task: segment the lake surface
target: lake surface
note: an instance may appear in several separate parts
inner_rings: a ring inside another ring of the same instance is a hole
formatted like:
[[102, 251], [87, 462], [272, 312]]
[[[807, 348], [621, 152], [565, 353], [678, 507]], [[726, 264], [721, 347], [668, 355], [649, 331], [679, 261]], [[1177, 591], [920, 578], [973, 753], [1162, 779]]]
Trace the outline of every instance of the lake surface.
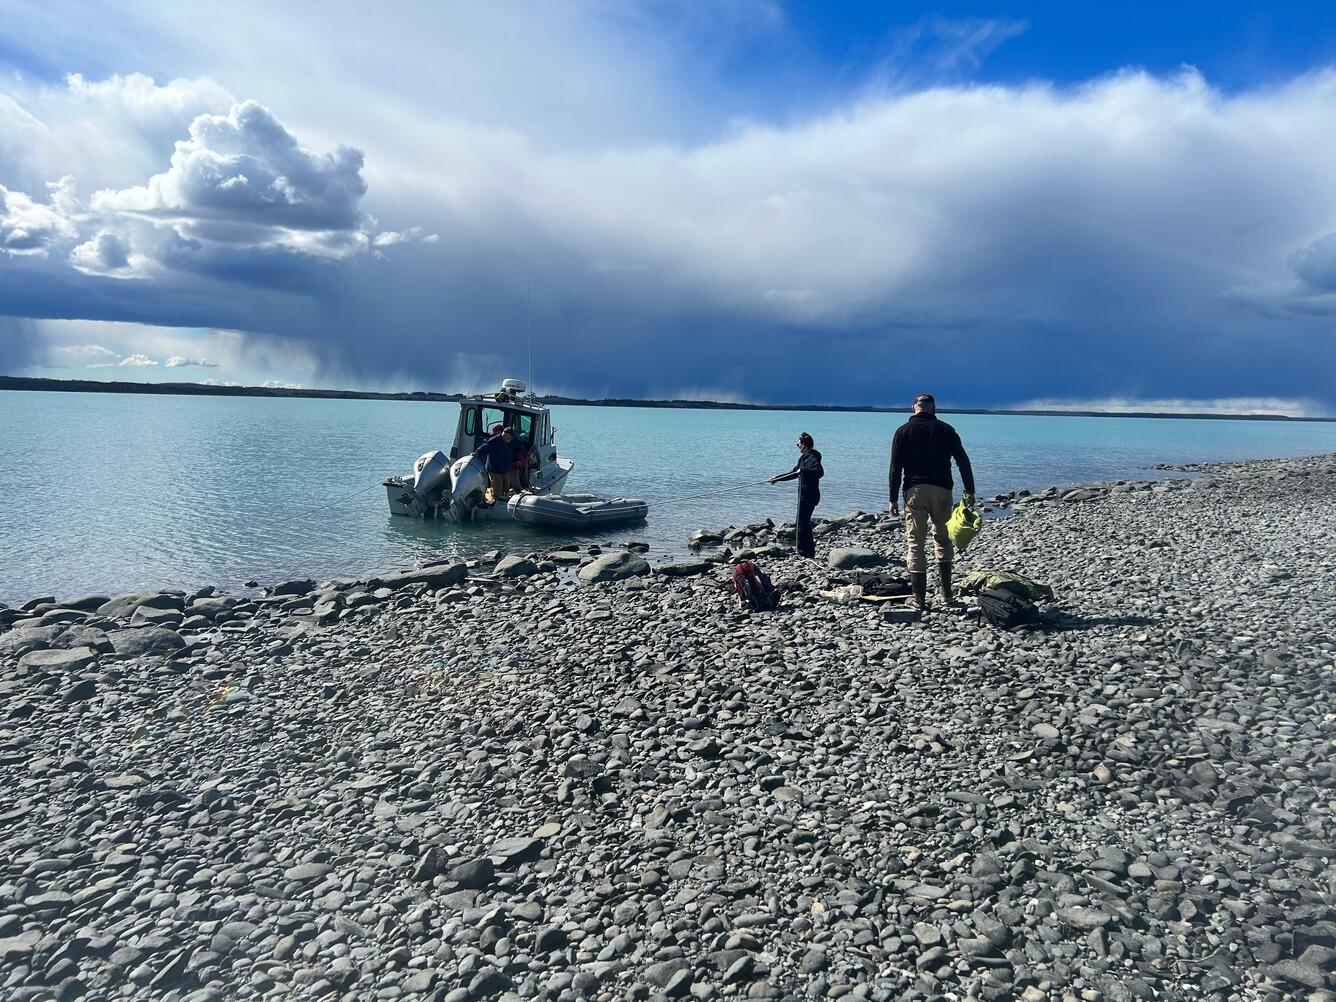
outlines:
[[[13, 603], [37, 596], [211, 585], [234, 589], [250, 578], [268, 584], [291, 577], [361, 576], [491, 549], [539, 550], [573, 537], [510, 524], [456, 527], [389, 516], [381, 479], [408, 471], [419, 454], [451, 443], [459, 407], [452, 403], [0, 391], [0, 600]], [[813, 433], [827, 469], [818, 516], [886, 507], [889, 440], [903, 416], [893, 414], [559, 407], [552, 410], [559, 452], [575, 461], [570, 490], [663, 500], [761, 480], [792, 466], [798, 432]], [[1147, 477], [1144, 468], [1163, 463], [1278, 457], [1336, 451], [1336, 423], [944, 415], [961, 433], [974, 465], [981, 498], [1020, 487], [1035, 489], [1097, 479]], [[795, 484], [750, 489], [652, 509], [646, 525], [577, 538], [606, 544], [635, 538], [650, 543], [652, 559], [682, 553], [693, 529], [793, 517]]]

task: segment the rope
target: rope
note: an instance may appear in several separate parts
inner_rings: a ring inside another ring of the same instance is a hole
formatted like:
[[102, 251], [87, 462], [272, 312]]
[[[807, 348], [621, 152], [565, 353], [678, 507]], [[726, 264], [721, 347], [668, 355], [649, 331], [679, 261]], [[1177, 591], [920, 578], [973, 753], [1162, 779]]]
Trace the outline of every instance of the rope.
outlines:
[[369, 486], [361, 488], [355, 491], [310, 509], [293, 514], [284, 518], [275, 520], [269, 524], [273, 526], [281, 525], [291, 521], [311, 515], [345, 502], [382, 486], [378, 483], [374, 483]]
[[[677, 497], [647, 502], [647, 504], [661, 507], [668, 505], [701, 498], [737, 492], [755, 487], [769, 485], [771, 481], [767, 480], [743, 484]], [[381, 486], [378, 482], [317, 506], [273, 521], [269, 524], [275, 526], [309, 516], [362, 495]], [[854, 498], [855, 502], [862, 498]]]
[[[770, 485], [770, 480], [738, 485], [679, 497], [647, 502], [647, 504], [661, 506], [689, 500], [722, 494], [735, 492], [759, 486]], [[865, 495], [860, 493], [852, 496], [846, 496], [845, 500], [857, 503], [872, 504], [877, 511], [886, 509], [886, 495]]]
[[647, 502], [652, 505], [662, 506], [689, 500], [726, 493], [736, 492], [758, 486], [767, 485], [771, 482], [768, 480], [745, 484], [679, 497]]

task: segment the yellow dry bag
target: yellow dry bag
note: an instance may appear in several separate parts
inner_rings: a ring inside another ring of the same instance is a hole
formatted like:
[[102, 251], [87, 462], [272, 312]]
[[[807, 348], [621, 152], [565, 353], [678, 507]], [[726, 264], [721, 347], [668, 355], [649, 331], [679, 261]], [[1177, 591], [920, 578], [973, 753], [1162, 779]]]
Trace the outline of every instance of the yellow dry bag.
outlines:
[[963, 499], [955, 506], [947, 525], [947, 534], [956, 549], [963, 552], [982, 529], [982, 516], [976, 508], [967, 505]]

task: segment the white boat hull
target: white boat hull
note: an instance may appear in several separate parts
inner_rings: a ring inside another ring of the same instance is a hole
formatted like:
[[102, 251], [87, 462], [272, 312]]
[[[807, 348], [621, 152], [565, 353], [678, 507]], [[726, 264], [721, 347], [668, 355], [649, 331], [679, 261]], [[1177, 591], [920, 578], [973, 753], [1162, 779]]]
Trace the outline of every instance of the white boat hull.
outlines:
[[462, 396], [454, 440], [450, 449], [427, 452], [416, 461], [412, 475], [383, 480], [390, 512], [395, 515], [441, 519], [456, 522], [511, 517], [504, 497], [488, 502], [488, 479], [480, 452], [494, 450], [495, 435], [510, 434], [506, 442], [517, 451], [500, 453], [509, 465], [517, 455], [526, 475], [522, 489], [535, 495], [557, 494], [564, 488], [574, 464], [556, 453], [556, 433], [547, 406], [527, 391], [525, 382], [508, 377], [496, 393]]
[[[480, 504], [462, 512], [450, 504], [449, 496], [438, 499], [433, 503], [423, 503], [413, 490], [413, 475], [387, 478], [383, 483], [386, 489], [388, 506], [391, 514], [412, 517], [437, 519], [455, 522], [494, 520], [512, 520], [513, 516], [504, 500], [490, 505]], [[538, 471], [531, 478], [532, 486], [528, 493], [540, 496], [559, 493], [573, 470], [574, 462], [559, 456], [557, 461]]]

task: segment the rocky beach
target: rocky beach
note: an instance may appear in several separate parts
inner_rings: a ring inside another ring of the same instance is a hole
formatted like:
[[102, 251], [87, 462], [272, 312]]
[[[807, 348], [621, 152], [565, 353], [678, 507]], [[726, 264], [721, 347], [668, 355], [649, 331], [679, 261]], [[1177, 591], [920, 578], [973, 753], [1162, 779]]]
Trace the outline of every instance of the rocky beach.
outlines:
[[[286, 581], [252, 593], [50, 596], [0, 613], [0, 995], [6, 999], [786, 999], [1336, 999], [1336, 455], [1166, 470], [1155, 479], [997, 496], [1000, 510], [956, 568], [1017, 570], [1055, 589], [1039, 625], [1007, 632], [988, 625], [965, 603], [904, 622], [877, 604], [822, 596], [855, 564], [903, 570], [900, 522], [880, 512], [820, 522], [816, 563], [790, 557], [784, 525], [745, 526], [697, 534], [698, 559], [654, 566], [638, 549], [501, 554], [358, 581]], [[723, 585], [730, 559], [749, 554], [788, 588], [778, 612], [749, 614]]]

